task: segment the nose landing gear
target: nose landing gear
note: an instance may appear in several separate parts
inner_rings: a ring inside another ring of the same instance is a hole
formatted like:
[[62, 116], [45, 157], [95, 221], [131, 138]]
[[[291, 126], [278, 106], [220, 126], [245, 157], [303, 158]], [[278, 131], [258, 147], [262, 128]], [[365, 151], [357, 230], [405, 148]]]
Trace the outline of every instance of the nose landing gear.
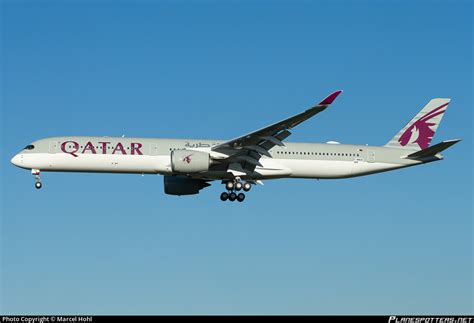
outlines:
[[32, 169], [31, 172], [33, 176], [34, 174], [35, 180], [35, 188], [37, 189], [41, 189], [42, 187], [42, 185], [40, 175], [40, 170], [36, 169]]
[[220, 198], [223, 202], [228, 200], [232, 202], [236, 200], [239, 202], [244, 202], [245, 198], [246, 197], [244, 193], [238, 193], [238, 194], [235, 192], [242, 190], [242, 189], [246, 192], [250, 191], [251, 187], [251, 183], [247, 182], [242, 182], [238, 177], [236, 180], [224, 182], [225, 186], [225, 188], [229, 191], [221, 193]]

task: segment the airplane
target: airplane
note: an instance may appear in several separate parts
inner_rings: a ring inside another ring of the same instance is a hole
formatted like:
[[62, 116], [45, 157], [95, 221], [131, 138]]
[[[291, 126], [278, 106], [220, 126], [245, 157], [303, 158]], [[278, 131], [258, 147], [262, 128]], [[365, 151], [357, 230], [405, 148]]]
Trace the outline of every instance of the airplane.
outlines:
[[298, 114], [260, 129], [230, 140], [210, 140], [73, 136], [47, 138], [32, 142], [12, 158], [11, 162], [20, 168], [29, 169], [35, 178], [35, 187], [39, 190], [42, 186], [40, 172], [82, 172], [156, 174], [164, 175], [164, 190], [167, 195], [188, 195], [197, 194], [213, 181], [221, 181], [226, 190], [219, 196], [222, 201], [244, 201], [245, 195], [255, 184], [263, 184], [262, 180], [289, 178], [322, 179], [333, 179], [348, 178], [384, 172], [438, 161], [443, 159], [441, 152], [460, 141], [460, 139], [446, 140], [434, 145], [430, 144], [451, 99], [439, 98], [433, 99], [384, 146], [349, 145], [331, 141], [326, 143], [297, 143], [284, 141], [291, 135], [290, 130], [329, 107], [342, 91], [338, 90], [332, 93], [316, 105]]

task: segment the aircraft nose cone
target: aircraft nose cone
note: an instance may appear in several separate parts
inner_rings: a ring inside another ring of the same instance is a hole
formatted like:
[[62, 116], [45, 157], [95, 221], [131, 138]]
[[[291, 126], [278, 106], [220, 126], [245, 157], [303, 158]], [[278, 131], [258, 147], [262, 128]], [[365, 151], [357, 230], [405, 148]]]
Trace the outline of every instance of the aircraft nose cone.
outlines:
[[19, 155], [18, 154], [16, 155], [11, 159], [11, 163], [16, 166], [20, 166], [20, 159], [21, 159]]

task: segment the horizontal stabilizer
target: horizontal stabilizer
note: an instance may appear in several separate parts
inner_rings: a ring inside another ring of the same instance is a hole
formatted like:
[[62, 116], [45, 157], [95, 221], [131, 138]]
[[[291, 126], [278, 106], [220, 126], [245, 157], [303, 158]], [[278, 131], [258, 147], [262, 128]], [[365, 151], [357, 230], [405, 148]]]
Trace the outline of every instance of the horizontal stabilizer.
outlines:
[[461, 141], [460, 139], [455, 139], [453, 140], [448, 140], [429, 147], [413, 153], [406, 156], [403, 158], [414, 159], [423, 159], [431, 157], [433, 157], [437, 154], [441, 152], [455, 144]]

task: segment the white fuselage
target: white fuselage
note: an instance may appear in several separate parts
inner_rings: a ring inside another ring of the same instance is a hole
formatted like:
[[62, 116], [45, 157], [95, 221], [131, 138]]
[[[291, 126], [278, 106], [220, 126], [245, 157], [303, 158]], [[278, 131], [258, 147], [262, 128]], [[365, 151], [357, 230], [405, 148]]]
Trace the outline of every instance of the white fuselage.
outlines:
[[[43, 139], [32, 143], [33, 148], [24, 150], [13, 157], [12, 163], [22, 168], [44, 171], [83, 172], [129, 173], [174, 175], [171, 164], [171, 151], [176, 150], [182, 150], [210, 152], [212, 157], [211, 148], [222, 142], [210, 140], [193, 140], [138, 138], [88, 137], [56, 137]], [[241, 176], [245, 179], [298, 178], [344, 178], [365, 175], [419, 164], [421, 162], [400, 158], [407, 152], [402, 152], [398, 149], [357, 145], [294, 143], [285, 143], [284, 147], [277, 146], [270, 150], [271, 157], [263, 156], [259, 161], [261, 165], [255, 167], [253, 172]], [[227, 169], [221, 169], [217, 168], [208, 171], [184, 175], [196, 178], [209, 179], [224, 179], [232, 176]]]

